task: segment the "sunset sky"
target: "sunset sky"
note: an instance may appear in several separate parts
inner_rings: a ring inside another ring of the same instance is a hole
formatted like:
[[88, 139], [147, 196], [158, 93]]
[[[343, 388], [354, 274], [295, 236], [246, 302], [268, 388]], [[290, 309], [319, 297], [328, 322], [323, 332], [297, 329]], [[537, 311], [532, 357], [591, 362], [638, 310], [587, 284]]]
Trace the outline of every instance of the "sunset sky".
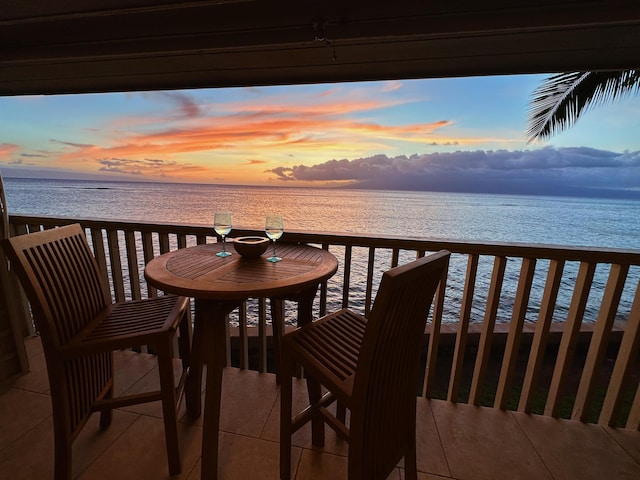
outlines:
[[528, 101], [543, 75], [372, 82], [299, 86], [240, 88], [50, 96], [0, 97], [0, 172], [6, 177], [92, 178], [259, 185], [314, 186], [360, 185], [371, 188], [410, 189], [495, 190], [533, 186], [640, 190], [640, 100], [638, 96], [588, 111], [575, 127], [543, 143], [525, 144]]

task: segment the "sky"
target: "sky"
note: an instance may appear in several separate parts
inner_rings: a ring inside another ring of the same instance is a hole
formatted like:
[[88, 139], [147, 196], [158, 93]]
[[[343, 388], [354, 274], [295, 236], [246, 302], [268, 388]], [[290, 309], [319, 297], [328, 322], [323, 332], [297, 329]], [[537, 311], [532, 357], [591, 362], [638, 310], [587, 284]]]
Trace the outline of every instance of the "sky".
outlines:
[[526, 143], [527, 117], [530, 97], [545, 75], [500, 76], [285, 86], [46, 96], [0, 97], [0, 173], [6, 177], [31, 177], [210, 183], [245, 185], [308, 186], [541, 194], [609, 194], [640, 197], [640, 95], [584, 112], [576, 125], [544, 142]]

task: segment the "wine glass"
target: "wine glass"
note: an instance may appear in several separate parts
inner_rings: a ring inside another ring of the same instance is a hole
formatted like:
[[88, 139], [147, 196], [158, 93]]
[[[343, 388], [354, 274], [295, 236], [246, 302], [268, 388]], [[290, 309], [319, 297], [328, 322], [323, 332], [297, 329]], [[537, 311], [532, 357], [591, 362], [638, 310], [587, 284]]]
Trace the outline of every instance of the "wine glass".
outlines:
[[273, 255], [265, 260], [272, 262], [278, 262], [282, 259], [276, 255], [276, 240], [280, 238], [283, 234], [284, 229], [282, 216], [278, 215], [268, 215], [266, 218], [265, 232], [268, 238], [273, 241]]
[[216, 233], [222, 237], [222, 251], [216, 254], [217, 256], [221, 257], [225, 257], [231, 255], [231, 253], [226, 251], [225, 246], [225, 240], [226, 236], [230, 233], [232, 225], [232, 218], [230, 212], [216, 212], [214, 215], [214, 229]]

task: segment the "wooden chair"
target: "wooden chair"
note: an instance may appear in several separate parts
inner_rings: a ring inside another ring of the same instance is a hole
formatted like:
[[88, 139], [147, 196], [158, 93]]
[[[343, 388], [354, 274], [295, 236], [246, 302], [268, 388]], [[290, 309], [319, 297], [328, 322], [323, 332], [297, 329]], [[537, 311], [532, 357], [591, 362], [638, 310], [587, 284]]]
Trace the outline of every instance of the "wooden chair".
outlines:
[[[108, 286], [104, 284], [98, 265], [80, 224], [62, 227], [3, 240], [3, 247], [28, 296], [35, 322], [41, 336], [50, 385], [53, 415], [55, 452], [55, 476], [57, 480], [70, 479], [72, 470], [72, 443], [93, 412], [101, 411], [100, 426], [103, 430], [110, 424], [113, 408], [134, 404], [162, 400], [167, 453], [170, 474], [178, 474], [181, 469], [177, 427], [177, 407], [182, 394], [190, 357], [190, 330], [188, 324], [188, 298], [171, 296], [112, 304]], [[147, 344], [157, 356], [161, 390], [114, 398], [113, 350], [136, 347]], [[183, 367], [183, 373], [176, 389], [173, 365], [173, 346], [178, 330]]]
[[[386, 479], [403, 456], [405, 460], [405, 479], [417, 479], [416, 448], [416, 398], [418, 385], [420, 352], [426, 321], [435, 292], [448, 267], [450, 253], [444, 250], [404, 265], [388, 270], [383, 275], [371, 314], [368, 319], [345, 308], [284, 336], [282, 343], [282, 369], [280, 455], [280, 479], [290, 479], [291, 449], [291, 435], [311, 419], [313, 445], [324, 446], [324, 422], [333, 428], [339, 436], [349, 442], [348, 480], [363, 480]], [[310, 405], [292, 420], [292, 366], [294, 362], [302, 366], [307, 375]], [[335, 400], [339, 401], [336, 417], [326, 407]], [[345, 416], [341, 406], [350, 410], [349, 428], [345, 424]], [[323, 396], [321, 386], [329, 390]]]

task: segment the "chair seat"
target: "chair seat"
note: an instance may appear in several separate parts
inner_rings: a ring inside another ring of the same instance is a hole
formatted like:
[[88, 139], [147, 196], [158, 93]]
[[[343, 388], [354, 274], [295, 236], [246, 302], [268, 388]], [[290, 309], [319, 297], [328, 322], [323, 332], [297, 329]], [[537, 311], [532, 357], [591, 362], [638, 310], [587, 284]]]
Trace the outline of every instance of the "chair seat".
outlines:
[[357, 365], [360, 348], [363, 340], [367, 322], [366, 318], [348, 309], [342, 309], [307, 326], [301, 328], [289, 334], [285, 338], [289, 348], [297, 352], [296, 361], [313, 374], [321, 374], [324, 379], [332, 385], [332, 389], [337, 398], [344, 402], [348, 402], [353, 384], [353, 378]]
[[134, 347], [143, 344], [154, 344], [154, 337], [166, 335], [176, 331], [189, 300], [185, 297], [170, 295], [160, 296], [162, 297], [117, 303], [109, 306], [90, 324], [63, 348], [64, 352], [76, 354], [85, 349], [89, 349], [93, 352]]

